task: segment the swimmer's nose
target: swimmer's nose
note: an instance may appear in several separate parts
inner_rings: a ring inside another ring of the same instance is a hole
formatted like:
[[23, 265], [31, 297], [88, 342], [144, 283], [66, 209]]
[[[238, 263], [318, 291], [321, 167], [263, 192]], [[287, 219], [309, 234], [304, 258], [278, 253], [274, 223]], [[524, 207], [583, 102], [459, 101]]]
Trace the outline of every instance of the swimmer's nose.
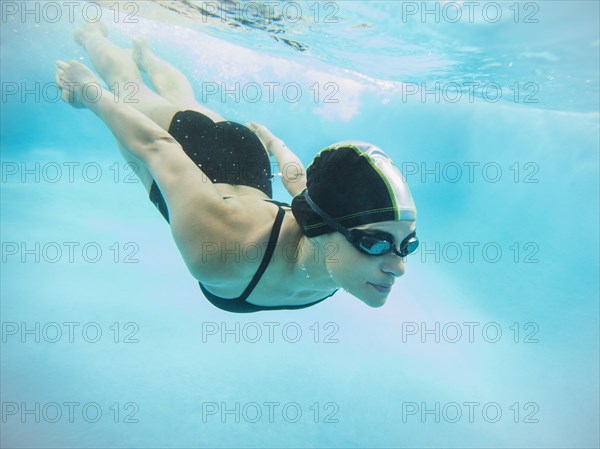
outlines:
[[405, 274], [405, 269], [404, 258], [391, 254], [383, 257], [386, 259], [382, 266], [382, 271], [386, 273], [395, 277], [400, 277]]

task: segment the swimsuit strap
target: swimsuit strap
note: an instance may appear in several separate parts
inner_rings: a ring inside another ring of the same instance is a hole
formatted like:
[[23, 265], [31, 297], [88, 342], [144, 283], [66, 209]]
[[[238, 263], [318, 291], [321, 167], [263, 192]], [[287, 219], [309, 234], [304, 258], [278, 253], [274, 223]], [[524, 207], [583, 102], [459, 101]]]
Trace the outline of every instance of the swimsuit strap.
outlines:
[[280, 206], [269, 238], [268, 245], [266, 249], [265, 254], [258, 269], [255, 274], [250, 283], [244, 291], [241, 296], [235, 299], [237, 301], [245, 301], [246, 299], [251, 293], [266, 270], [267, 266], [270, 261], [275, 250], [279, 234], [285, 216], [285, 212]]
[[290, 204], [284, 202], [280, 202], [275, 200], [263, 200], [265, 201], [274, 204], [278, 206], [284, 206], [289, 208], [290, 206]]

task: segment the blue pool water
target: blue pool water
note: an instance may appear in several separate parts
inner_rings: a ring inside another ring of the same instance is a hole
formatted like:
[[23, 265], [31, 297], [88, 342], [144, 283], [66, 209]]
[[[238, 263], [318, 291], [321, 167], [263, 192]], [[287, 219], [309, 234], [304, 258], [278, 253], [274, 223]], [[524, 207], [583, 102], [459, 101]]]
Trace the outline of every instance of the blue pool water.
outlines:
[[[370, 141], [387, 151], [405, 172], [419, 209], [420, 251], [409, 259], [406, 273], [382, 309], [371, 309], [343, 292], [313, 308], [240, 316], [219, 311], [205, 300], [185, 268], [166, 225], [121, 160], [112, 135], [94, 115], [57, 103], [52, 85], [55, 59], [90, 61], [71, 39], [72, 31], [97, 11], [77, 2], [71, 20], [63, 3], [61, 20], [55, 22], [45, 2], [31, 15], [21, 16], [22, 2], [3, 2], [1, 35], [2, 67], [1, 139], [2, 179], [1, 358], [1, 447], [153, 447], [488, 448], [593, 448], [599, 446], [599, 214], [599, 14], [597, 2], [474, 2], [471, 18], [465, 3], [347, 2], [273, 2], [276, 12], [286, 7], [288, 16], [253, 16], [250, 10], [218, 12], [213, 1], [200, 5], [217, 17], [201, 16], [197, 2], [137, 2], [135, 9], [101, 9], [112, 39], [125, 47], [133, 36], [145, 36], [156, 52], [189, 75], [198, 97], [230, 120], [264, 122], [308, 163], [319, 149], [338, 140], [355, 139]], [[276, 182], [275, 198], [288, 202], [290, 196]], [[138, 23], [124, 23], [130, 12]]]

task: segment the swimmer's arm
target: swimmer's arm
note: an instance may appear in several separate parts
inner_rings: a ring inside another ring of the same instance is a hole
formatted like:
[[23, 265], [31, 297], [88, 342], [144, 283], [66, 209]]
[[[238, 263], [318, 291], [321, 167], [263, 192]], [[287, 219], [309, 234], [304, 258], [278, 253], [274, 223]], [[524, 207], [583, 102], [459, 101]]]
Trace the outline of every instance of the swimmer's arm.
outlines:
[[274, 155], [278, 163], [284, 185], [287, 191], [293, 196], [295, 196], [302, 192], [306, 187], [306, 170], [303, 164], [296, 154], [288, 148], [282, 140], [277, 139], [272, 143], [269, 151]]
[[275, 157], [278, 163], [284, 185], [290, 195], [295, 196], [303, 191], [306, 187], [306, 170], [303, 164], [296, 154], [291, 150], [287, 146], [284, 141], [276, 137], [265, 127], [256, 123], [251, 122], [246, 125], [254, 131], [266, 147], [267, 151]]

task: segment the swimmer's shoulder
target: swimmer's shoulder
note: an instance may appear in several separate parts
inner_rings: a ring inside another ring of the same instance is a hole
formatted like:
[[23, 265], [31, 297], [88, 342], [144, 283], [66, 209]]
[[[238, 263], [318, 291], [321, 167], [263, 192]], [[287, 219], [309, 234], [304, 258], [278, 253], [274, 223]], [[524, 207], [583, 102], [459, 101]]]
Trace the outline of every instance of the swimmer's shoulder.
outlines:
[[[196, 279], [204, 284], [209, 290], [227, 298], [240, 287], [246, 285], [257, 271], [266, 253], [279, 210], [279, 206], [256, 196], [245, 196], [241, 195], [224, 198], [232, 212], [222, 225], [220, 237], [213, 242], [203, 242], [202, 261], [195, 265], [194, 270], [190, 270]], [[293, 268], [290, 263], [293, 258], [294, 249], [297, 245], [299, 228], [288, 206], [282, 206], [285, 212], [277, 238], [277, 245], [270, 261], [268, 271], [285, 275]], [[292, 256], [282, 257], [279, 250], [284, 247]], [[267, 280], [261, 279], [262, 284]]]

